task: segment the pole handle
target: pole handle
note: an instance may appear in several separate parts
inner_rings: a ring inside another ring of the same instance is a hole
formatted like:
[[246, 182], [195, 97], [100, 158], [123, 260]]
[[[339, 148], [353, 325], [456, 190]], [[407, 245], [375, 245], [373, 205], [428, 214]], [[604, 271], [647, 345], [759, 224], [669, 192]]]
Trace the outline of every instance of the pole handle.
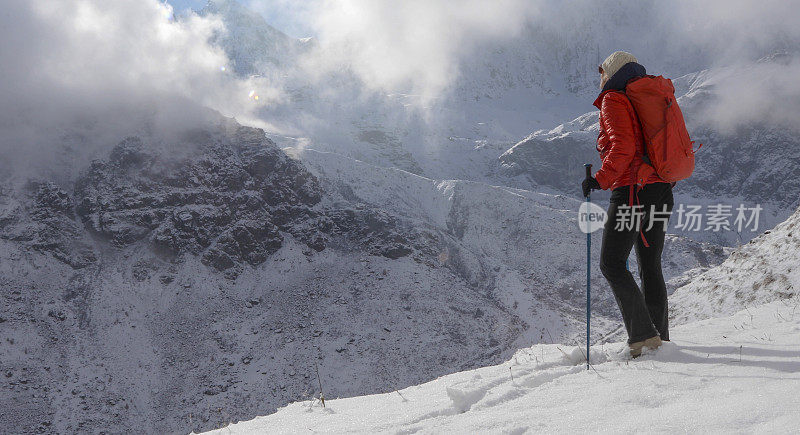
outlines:
[[585, 178], [587, 179], [591, 178], [592, 174], [591, 173], [592, 164], [588, 163], [586, 163], [585, 165], [584, 163], [585, 171]]

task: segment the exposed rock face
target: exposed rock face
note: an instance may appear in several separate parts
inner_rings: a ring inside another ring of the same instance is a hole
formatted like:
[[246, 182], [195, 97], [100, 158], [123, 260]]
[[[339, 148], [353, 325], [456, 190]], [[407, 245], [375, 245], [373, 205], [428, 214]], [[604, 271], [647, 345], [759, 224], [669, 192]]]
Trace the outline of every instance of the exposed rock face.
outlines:
[[754, 202], [773, 202], [785, 210], [794, 210], [800, 203], [800, 196], [796, 194], [800, 189], [800, 142], [797, 135], [792, 132], [763, 125], [751, 125], [740, 129], [732, 134], [723, 134], [706, 129], [698, 129], [693, 139], [697, 142], [704, 144], [696, 159], [696, 170], [686, 184], [711, 196], [738, 196]]
[[[167, 151], [156, 151], [137, 137], [127, 138], [114, 148], [107, 161], [97, 161], [76, 181], [77, 215], [94, 235], [120, 249], [143, 241], [164, 259], [174, 260], [187, 253], [200, 256], [205, 264], [232, 277], [238, 275], [243, 264], [258, 266], [283, 246], [284, 234], [289, 234], [315, 251], [322, 251], [330, 244], [346, 249], [365, 248], [371, 253], [396, 258], [411, 254], [411, 248], [397, 221], [385, 213], [360, 207], [331, 208], [318, 206], [324, 193], [318, 181], [298, 162], [288, 157], [266, 138], [260, 130], [229, 124], [220, 132], [195, 132], [187, 138], [197, 150], [188, 156], [170, 156]], [[71, 214], [71, 199], [63, 208]]]
[[533, 133], [518, 143], [499, 157], [502, 173], [514, 177], [521, 177], [533, 185], [548, 186], [566, 192], [578, 192], [574, 180], [580, 180], [584, 169], [584, 163], [591, 162], [599, 170], [600, 164], [598, 154], [593, 145], [596, 141], [599, 130], [598, 112], [590, 112], [570, 122], [561, 125], [549, 131], [541, 130]]
[[225, 133], [196, 132], [188, 138], [199, 149], [193, 155], [172, 157], [165, 152], [155, 152], [136, 137], [128, 138], [115, 147], [107, 161], [95, 161], [84, 175], [76, 182], [77, 214], [93, 233], [117, 247], [124, 247], [144, 239], [159, 254], [167, 258], [175, 258], [186, 253], [201, 255], [205, 263], [217, 270], [234, 271], [239, 264], [259, 265], [282, 246], [282, 232], [294, 232], [311, 247], [320, 250], [325, 246], [319, 235], [293, 231], [293, 225], [318, 217], [309, 209], [320, 201], [321, 190], [316, 180], [297, 162], [290, 159], [265, 138], [260, 130], [228, 125]]
[[29, 181], [16, 196], [9, 192], [0, 192], [0, 203], [5, 206], [0, 211], [0, 238], [19, 243], [40, 252], [50, 252], [54, 257], [76, 269], [82, 268], [96, 261], [96, 254], [84, 238], [80, 223], [76, 222], [72, 196], [52, 182], [38, 181]]

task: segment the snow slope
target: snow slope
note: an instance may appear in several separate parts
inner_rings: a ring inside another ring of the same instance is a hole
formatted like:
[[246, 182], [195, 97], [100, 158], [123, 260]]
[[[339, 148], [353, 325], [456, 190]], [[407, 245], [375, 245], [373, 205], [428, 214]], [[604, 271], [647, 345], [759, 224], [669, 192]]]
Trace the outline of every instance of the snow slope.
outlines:
[[796, 299], [800, 293], [800, 271], [797, 260], [800, 255], [800, 211], [797, 211], [784, 222], [734, 251], [722, 264], [709, 270], [688, 284], [677, 289], [673, 296], [673, 303], [678, 309], [673, 315], [677, 321], [685, 322], [689, 319], [699, 319], [730, 314], [744, 307], [751, 307], [769, 302]]
[[673, 341], [631, 362], [626, 355], [624, 342], [592, 347], [593, 370], [586, 371], [582, 349], [551, 345], [539, 345], [521, 350], [507, 363], [446, 376], [425, 384], [376, 395], [326, 401], [324, 408], [317, 399], [294, 403], [269, 416], [228, 426], [212, 432], [217, 434], [296, 433], [495, 433], [514, 434], [552, 432], [603, 432], [790, 433], [800, 428], [800, 396], [796, 395], [800, 384], [800, 314], [794, 311], [800, 301], [795, 299], [789, 303], [775, 302], [729, 316], [701, 321], [673, 328]]

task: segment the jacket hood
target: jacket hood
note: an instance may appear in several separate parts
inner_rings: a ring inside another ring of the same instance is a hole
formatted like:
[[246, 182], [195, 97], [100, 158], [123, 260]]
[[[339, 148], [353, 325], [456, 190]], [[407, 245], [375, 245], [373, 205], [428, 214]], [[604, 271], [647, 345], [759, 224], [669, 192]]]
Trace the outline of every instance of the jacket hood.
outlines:
[[602, 100], [602, 97], [606, 92], [615, 90], [623, 92], [629, 80], [636, 78], [646, 76], [646, 70], [644, 66], [635, 62], [629, 62], [622, 66], [608, 81], [604, 86], [594, 104], [598, 109]]

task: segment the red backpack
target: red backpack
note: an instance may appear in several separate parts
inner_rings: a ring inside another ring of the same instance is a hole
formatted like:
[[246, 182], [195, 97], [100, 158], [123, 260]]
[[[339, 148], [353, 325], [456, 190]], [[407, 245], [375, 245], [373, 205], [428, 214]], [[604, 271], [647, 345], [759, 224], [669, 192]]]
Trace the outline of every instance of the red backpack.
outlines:
[[[628, 83], [625, 92], [632, 104], [640, 120], [645, 140], [645, 148], [649, 163], [661, 179], [668, 182], [674, 182], [688, 178], [693, 173], [695, 162], [693, 144], [689, 136], [682, 113], [674, 95], [674, 87], [670, 79], [659, 76], [648, 75]], [[640, 170], [640, 179], [644, 179]], [[648, 165], [642, 165], [644, 170]]]

